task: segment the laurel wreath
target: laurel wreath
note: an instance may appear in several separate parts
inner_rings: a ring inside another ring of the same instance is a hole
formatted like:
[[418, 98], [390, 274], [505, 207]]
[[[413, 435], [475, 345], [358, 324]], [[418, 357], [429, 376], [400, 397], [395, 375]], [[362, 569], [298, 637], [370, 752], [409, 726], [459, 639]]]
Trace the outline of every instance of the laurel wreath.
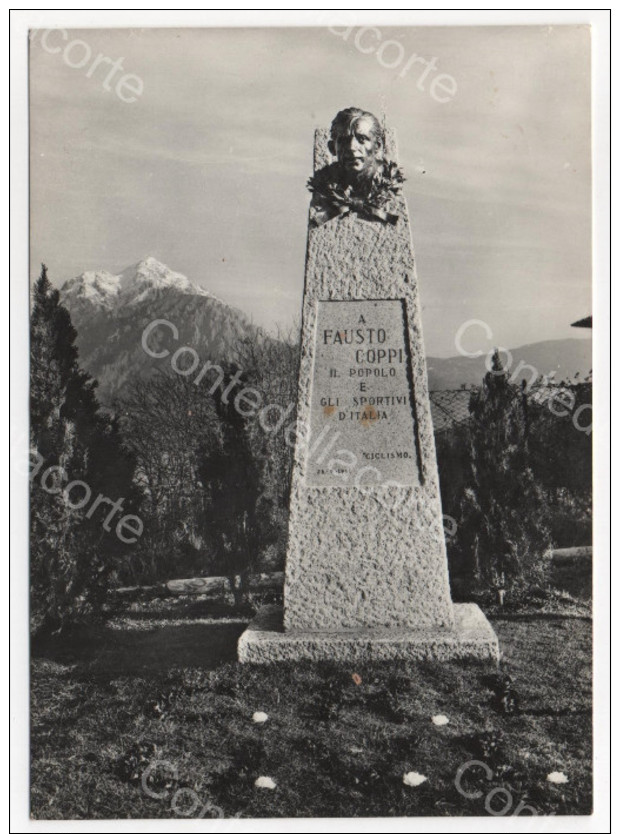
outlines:
[[352, 205], [357, 208], [370, 209], [381, 209], [396, 196], [400, 195], [405, 178], [401, 169], [395, 161], [384, 161], [380, 169], [371, 180], [369, 184], [364, 182], [364, 189], [356, 189], [353, 185], [344, 183], [339, 177], [339, 167], [335, 164], [330, 165], [318, 172], [308, 180], [307, 187], [320, 202], [336, 205]]

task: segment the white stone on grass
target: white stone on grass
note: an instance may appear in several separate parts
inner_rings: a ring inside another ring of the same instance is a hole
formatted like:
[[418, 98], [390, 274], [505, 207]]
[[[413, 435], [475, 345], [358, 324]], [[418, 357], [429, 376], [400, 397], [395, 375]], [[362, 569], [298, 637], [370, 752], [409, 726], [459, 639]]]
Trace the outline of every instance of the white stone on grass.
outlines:
[[441, 714], [432, 716], [432, 723], [437, 726], [443, 726], [449, 723], [449, 719], [446, 715]]
[[263, 723], [268, 720], [268, 716], [265, 712], [261, 711], [257, 711], [252, 714], [252, 719], [254, 723]]
[[272, 790], [276, 788], [276, 784], [274, 780], [270, 777], [264, 776], [259, 776], [255, 781], [254, 785], [258, 788], [264, 788]]
[[548, 782], [555, 784], [565, 784], [568, 782], [568, 778], [563, 772], [555, 771], [548, 774], [546, 778]]
[[428, 778], [417, 772], [407, 772], [403, 777], [403, 783], [408, 786], [416, 787], [427, 781]]

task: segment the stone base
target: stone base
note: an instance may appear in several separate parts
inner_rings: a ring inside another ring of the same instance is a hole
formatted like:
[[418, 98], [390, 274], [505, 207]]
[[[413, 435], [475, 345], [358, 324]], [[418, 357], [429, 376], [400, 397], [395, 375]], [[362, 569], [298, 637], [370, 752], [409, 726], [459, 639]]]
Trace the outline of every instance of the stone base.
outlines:
[[359, 629], [347, 631], [283, 631], [283, 607], [273, 605], [262, 607], [238, 641], [238, 658], [241, 663], [270, 663], [279, 661], [320, 660], [355, 661], [408, 660], [446, 660], [467, 658], [498, 663], [499, 647], [497, 636], [480, 608], [474, 604], [454, 604], [455, 629]]

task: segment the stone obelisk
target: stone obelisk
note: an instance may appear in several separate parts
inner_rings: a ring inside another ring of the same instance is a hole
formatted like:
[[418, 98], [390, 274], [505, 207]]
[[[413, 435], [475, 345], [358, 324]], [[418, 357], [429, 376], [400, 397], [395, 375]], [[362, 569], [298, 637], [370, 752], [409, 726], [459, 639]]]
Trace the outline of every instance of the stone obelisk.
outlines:
[[[314, 156], [316, 189], [311, 207], [307, 247], [298, 395], [298, 428], [292, 479], [283, 610], [275, 605], [262, 609], [239, 640], [239, 660], [258, 663], [289, 659], [363, 659], [476, 657], [497, 660], [499, 653], [496, 636], [480, 609], [473, 604], [454, 605], [451, 601], [436, 457], [419, 308], [418, 286], [406, 203], [399, 188], [392, 188], [396, 163], [383, 167], [382, 182], [373, 195], [360, 198], [338, 176], [338, 163], [332, 161], [334, 127], [331, 140], [328, 130], [316, 130]], [[372, 122], [348, 129], [352, 137], [342, 155], [343, 165], [359, 166]], [[380, 152], [385, 159], [396, 160], [395, 134], [381, 131]]]

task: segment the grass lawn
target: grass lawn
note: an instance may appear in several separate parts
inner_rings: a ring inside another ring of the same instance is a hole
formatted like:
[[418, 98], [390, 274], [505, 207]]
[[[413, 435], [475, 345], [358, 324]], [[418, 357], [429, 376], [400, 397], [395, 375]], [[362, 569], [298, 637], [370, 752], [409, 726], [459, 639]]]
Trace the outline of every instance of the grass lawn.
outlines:
[[[31, 812], [34, 819], [213, 817], [485, 815], [490, 811], [511, 814], [524, 802], [523, 813], [588, 814], [591, 810], [591, 623], [587, 618], [538, 615], [493, 619], [503, 654], [501, 673], [510, 675], [518, 708], [512, 713], [501, 700], [500, 677], [487, 667], [463, 663], [342, 665], [301, 663], [264, 667], [240, 666], [235, 660], [235, 643], [244, 626], [234, 611], [201, 603], [187, 615], [166, 623], [135, 620], [133, 629], [121, 624], [75, 640], [58, 640], [33, 648]], [[418, 787], [404, 784], [403, 775], [413, 771], [427, 777]], [[552, 771], [564, 772], [569, 781], [555, 785], [545, 778]], [[253, 784], [258, 776], [271, 777], [276, 788], [258, 788]], [[458, 790], [455, 781], [459, 768], [475, 760], [485, 764], [467, 766]], [[260, 725], [252, 721], [254, 711], [265, 711], [269, 719]], [[450, 723], [437, 727], [430, 718], [441, 713]]]

